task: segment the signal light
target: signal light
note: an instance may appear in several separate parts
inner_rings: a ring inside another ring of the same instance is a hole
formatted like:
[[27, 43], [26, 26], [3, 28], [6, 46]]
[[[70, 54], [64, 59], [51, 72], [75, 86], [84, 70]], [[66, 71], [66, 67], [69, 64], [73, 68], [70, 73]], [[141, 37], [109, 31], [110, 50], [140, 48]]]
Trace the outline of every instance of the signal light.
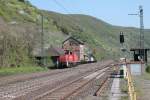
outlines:
[[120, 43], [124, 43], [124, 36], [123, 32], [120, 32]]

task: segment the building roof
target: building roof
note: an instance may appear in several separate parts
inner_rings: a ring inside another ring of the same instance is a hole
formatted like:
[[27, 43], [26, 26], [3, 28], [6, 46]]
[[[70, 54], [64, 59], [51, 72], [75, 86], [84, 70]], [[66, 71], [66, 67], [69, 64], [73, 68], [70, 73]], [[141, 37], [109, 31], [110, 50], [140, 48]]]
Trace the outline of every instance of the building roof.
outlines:
[[36, 51], [33, 55], [37, 57], [48, 57], [55, 56], [59, 56], [63, 54], [64, 54], [64, 50], [61, 48], [50, 46], [50, 47], [44, 50], [43, 55], [41, 51], [41, 50]]
[[79, 40], [74, 38], [74, 37], [71, 36], [69, 37], [61, 43], [63, 43], [63, 44], [67, 41], [71, 39], [79, 43], [80, 44], [84, 45], [84, 42], [83, 42]]
[[50, 55], [51, 56], [59, 56], [63, 54], [64, 54], [64, 50], [61, 48], [51, 46], [51, 47], [46, 50], [46, 53]]
[[149, 48], [144, 48], [146, 49], [140, 48], [131, 48], [130, 51], [134, 51], [141, 50], [148, 50], [146, 51], [150, 50]]

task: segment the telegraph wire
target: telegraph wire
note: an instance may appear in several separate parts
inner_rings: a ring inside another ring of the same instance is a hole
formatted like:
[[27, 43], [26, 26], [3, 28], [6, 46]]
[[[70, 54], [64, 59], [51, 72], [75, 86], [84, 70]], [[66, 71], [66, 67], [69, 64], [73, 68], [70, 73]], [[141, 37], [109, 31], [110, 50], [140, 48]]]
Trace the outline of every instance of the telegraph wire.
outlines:
[[72, 16], [71, 15], [70, 11], [64, 6], [59, 2], [57, 0], [53, 0], [55, 4], [62, 8], [67, 14], [66, 14], [73, 22], [74, 20], [74, 24], [84, 31], [84, 28], [79, 24], [79, 20]]
[[[80, 26], [79, 23], [80, 23], [78, 19], [74, 17], [72, 17], [70, 11], [59, 2], [57, 0], [53, 0], [55, 4], [56, 4], [62, 8], [67, 14], [65, 14], [71, 18], [71, 19], [75, 21], [76, 24]], [[93, 26], [89, 24], [90, 26], [94, 28]]]
[[55, 4], [56, 4], [62, 8], [63, 8], [63, 10], [69, 14], [71, 12], [60, 3], [56, 0], [53, 0]]
[[[84, 31], [85, 30], [87, 30], [78, 23], [80, 23], [78, 19], [75, 17], [71, 16], [70, 11], [59, 2], [57, 1], [59, 0], [53, 0], [55, 4], [56, 4], [62, 8], [67, 14], [66, 14], [69, 18], [73, 20], [75, 25], [79, 27], [80, 29]], [[96, 28], [87, 21], [88, 25], [92, 28], [94, 29]]]

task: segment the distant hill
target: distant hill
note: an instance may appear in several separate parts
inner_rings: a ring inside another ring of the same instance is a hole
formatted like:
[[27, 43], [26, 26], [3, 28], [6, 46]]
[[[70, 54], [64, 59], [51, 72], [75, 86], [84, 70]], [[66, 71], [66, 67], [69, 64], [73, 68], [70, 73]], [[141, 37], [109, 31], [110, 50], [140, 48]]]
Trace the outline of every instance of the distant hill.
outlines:
[[[0, 42], [0, 47], [3, 49], [0, 49], [0, 54], [2, 61], [1, 59], [0, 65], [3, 66], [15, 66], [24, 64], [28, 63], [32, 63], [32, 59], [31, 61], [30, 57], [32, 55], [32, 51], [37, 51], [35, 50], [40, 49], [41, 31], [41, 15], [45, 16], [44, 17], [44, 40], [45, 48], [49, 47], [50, 45], [61, 46], [62, 41], [70, 35], [83, 41], [92, 49], [96, 50], [96, 57], [99, 59], [118, 58], [121, 53], [120, 51], [119, 36], [120, 31], [123, 31], [125, 34], [126, 47], [128, 48], [133, 47], [137, 47], [137, 45], [139, 37], [139, 29], [130, 27], [126, 27], [114, 26], [94, 17], [86, 15], [74, 14], [67, 15], [49, 11], [40, 10], [33, 6], [26, 0], [0, 0]], [[149, 42], [150, 34], [150, 30], [146, 28], [145, 33], [145, 41], [146, 47], [150, 47], [150, 40]], [[7, 64], [5, 63], [8, 62]]]

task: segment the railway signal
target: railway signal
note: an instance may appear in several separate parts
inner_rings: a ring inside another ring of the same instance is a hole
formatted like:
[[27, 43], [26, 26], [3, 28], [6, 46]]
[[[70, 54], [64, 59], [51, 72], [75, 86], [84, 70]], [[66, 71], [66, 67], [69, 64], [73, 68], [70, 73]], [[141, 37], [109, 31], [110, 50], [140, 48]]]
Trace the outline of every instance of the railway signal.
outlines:
[[123, 44], [124, 44], [125, 40], [124, 37], [124, 33], [122, 32], [120, 32], [120, 43], [122, 47], [121, 46], [121, 51], [125, 52], [126, 51], [127, 51]]
[[120, 32], [120, 43], [123, 44], [124, 42], [124, 36], [123, 32]]

